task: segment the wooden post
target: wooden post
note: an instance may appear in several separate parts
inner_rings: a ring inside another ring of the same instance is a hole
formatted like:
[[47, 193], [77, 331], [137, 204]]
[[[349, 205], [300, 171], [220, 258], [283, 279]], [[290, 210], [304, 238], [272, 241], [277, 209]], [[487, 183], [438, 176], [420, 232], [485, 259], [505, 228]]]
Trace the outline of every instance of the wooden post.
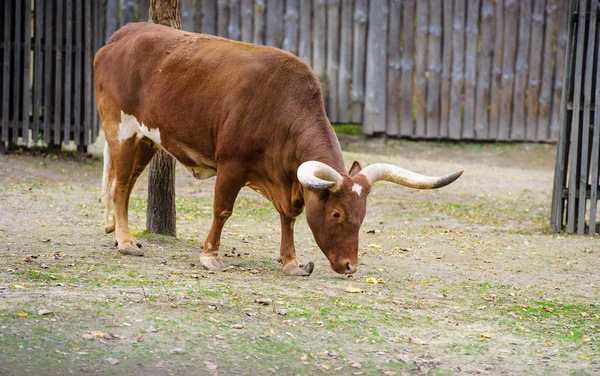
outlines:
[[238, 41], [241, 39], [241, 31], [240, 26], [241, 22], [240, 15], [240, 0], [230, 0], [229, 5], [229, 17], [228, 36], [230, 39]]
[[546, 141], [546, 136], [542, 139], [538, 139], [538, 132], [537, 128], [538, 122], [538, 108], [540, 92], [540, 83], [542, 68], [551, 64], [551, 58], [547, 61], [541, 60], [544, 63], [540, 63], [540, 57], [543, 57], [544, 37], [544, 17], [546, 0], [534, 0], [534, 6], [531, 21], [531, 39], [529, 52], [528, 81], [528, 85], [526, 91], [526, 102], [527, 114], [525, 124], [525, 138], [529, 141]]
[[[142, 22], [148, 22], [149, 12], [146, 10], [149, 10], [150, 4], [150, 0], [139, 0], [138, 8], [139, 10], [139, 21]], [[202, 2], [198, 1], [197, 3], [199, 4]]]
[[441, 0], [429, 0], [429, 7], [430, 11], [429, 18], [428, 66], [429, 72], [429, 78], [427, 84], [427, 103], [426, 138], [435, 138], [439, 136], [440, 108], [440, 81], [442, 69], [441, 58], [442, 17], [442, 7]]
[[217, 0], [205, 0], [203, 9], [202, 30], [203, 33], [214, 35], [217, 35]]
[[500, 113], [498, 131], [498, 140], [508, 140], [510, 134], [511, 118], [513, 110], [513, 105], [512, 100], [513, 96], [515, 59], [517, 44], [518, 27], [517, 4], [517, 0], [506, 0], [504, 3], [504, 34], [503, 41], [504, 45], [502, 61], [501, 100]]
[[254, 44], [263, 45], [265, 42], [265, 5], [264, 0], [255, 0], [254, 7], [254, 19], [253, 42]]
[[313, 11], [314, 17], [313, 28], [314, 26], [313, 41], [313, 62], [312, 66], [315, 73], [321, 82], [322, 83], [326, 80], [326, 42], [327, 20], [327, 0], [314, 0]]
[[568, 31], [570, 18], [569, 1], [565, 1], [559, 0], [558, 17], [559, 17], [557, 38], [556, 42], [555, 73], [554, 84], [553, 103], [550, 126], [550, 140], [558, 140], [560, 128], [560, 109], [562, 101], [563, 86], [563, 82], [565, 70], [565, 61], [568, 39]]
[[[105, 35], [104, 39], [106, 43], [114, 33], [119, 27], [120, 22], [119, 19], [119, 0], [106, 0], [106, 16]], [[81, 6], [81, 3], [77, 3], [77, 6]], [[47, 21], [50, 22], [50, 20]]]
[[[596, 220], [598, 196], [598, 185], [600, 169], [600, 99], [600, 85], [596, 85], [594, 98], [596, 98], [595, 102], [593, 131], [592, 142], [592, 149], [590, 161], [591, 165], [591, 179], [590, 202], [590, 210], [589, 219], [588, 234], [593, 235], [596, 231]], [[596, 70], [595, 68], [596, 83], [600, 78], [599, 71], [600, 73], [600, 48], [596, 60]]]
[[82, 2], [76, 1], [76, 20], [75, 27], [76, 32], [75, 68], [75, 74], [73, 78], [75, 83], [74, 92], [74, 140], [77, 147], [83, 146], [82, 127], [82, 107], [83, 102], [81, 92], [82, 87], [80, 83], [83, 79], [83, 64], [82, 59], [84, 55], [83, 42], [83, 22], [82, 18], [84, 13]]
[[[480, 0], [474, 0], [468, 3], [468, 12], [466, 30], [466, 40], [467, 44], [466, 48], [465, 67], [465, 90], [464, 113], [462, 136], [463, 139], [473, 139], [475, 136], [475, 117], [476, 101], [481, 100], [485, 102], [485, 98], [476, 98], [477, 73], [478, 39], [479, 35], [478, 31]], [[483, 51], [487, 48], [482, 45]]]
[[326, 100], [327, 106], [327, 114], [330, 122], [335, 123], [338, 121], [338, 96], [339, 54], [339, 43], [340, 39], [339, 24], [340, 19], [339, 14], [340, 9], [338, 0], [329, 0], [327, 7], [327, 68]]
[[[402, 27], [403, 39], [403, 46], [401, 66], [401, 91], [400, 98], [401, 102], [400, 119], [400, 135], [410, 137], [414, 136], [413, 111], [413, 79], [414, 61], [413, 57], [415, 48], [414, 25], [415, 13], [414, 0], [407, 0], [403, 2], [403, 23]], [[369, 25], [369, 34], [372, 27]], [[367, 86], [369, 81], [367, 78]]]
[[180, 7], [181, 12], [181, 16], [182, 30], [193, 32], [195, 28], [195, 24], [194, 19], [195, 13], [194, 0], [181, 0]]
[[416, 31], [416, 50], [415, 57], [416, 61], [415, 78], [415, 105], [416, 118], [415, 131], [414, 136], [423, 138], [426, 133], [426, 76], [427, 47], [428, 29], [428, 14], [429, 12], [427, 0], [416, 1], [416, 12], [417, 16]]
[[228, 38], [229, 13], [229, 5], [228, 0], [217, 0], [217, 35], [223, 37]]
[[35, 7], [35, 43], [34, 56], [35, 62], [33, 88], [33, 102], [32, 113], [33, 117], [32, 138], [34, 143], [38, 142], [40, 126], [40, 115], [42, 103], [43, 75], [42, 67], [43, 62], [42, 41], [44, 26], [44, 15], [43, 0], [36, 0]]
[[[74, 100], [72, 93], [72, 74], [73, 70], [72, 63], [72, 54], [73, 36], [72, 25], [74, 8], [73, 10], [73, 0], [66, 0], [67, 2], [65, 9], [67, 13], [66, 22], [65, 38], [67, 42], [65, 50], [66, 50], [64, 61], [65, 65], [65, 89], [64, 112], [63, 140], [67, 143], [70, 139], [72, 119], [71, 115], [72, 111], [72, 104]], [[75, 136], [72, 138], [76, 138], [76, 134]]]
[[459, 139], [461, 135], [462, 127], [461, 111], [462, 107], [462, 99], [464, 83], [464, 73], [465, 35], [464, 31], [465, 17], [465, 0], [454, 0], [454, 26], [452, 34], [453, 61], [452, 62], [452, 83], [450, 103], [450, 108], [449, 131], [448, 136], [452, 139]]
[[267, 9], [266, 34], [266, 45], [281, 48], [283, 43], [284, 33], [283, 26], [284, 2], [280, 0], [267, 0], [267, 4], [266, 11]]
[[[537, 119], [537, 135], [536, 137], [538, 141], [549, 141], [549, 122], [550, 108], [552, 97], [552, 77], [554, 69], [554, 65], [547, 62], [553, 62], [554, 53], [553, 49], [555, 38], [554, 39], [557, 15], [557, 7], [556, 0], [548, 0], [546, 4], [546, 18], [544, 35], [543, 54], [542, 61], [546, 62], [543, 67], [541, 83], [541, 88], [537, 106], [538, 110]], [[567, 18], [564, 14], [560, 16]]]
[[283, 45], [283, 49], [284, 49], [295, 55], [298, 55], [298, 33], [299, 7], [298, 0], [286, 0], [285, 27], [285, 35]]
[[137, 5], [135, 0], [120, 0], [121, 2], [120, 23], [122, 27], [128, 23], [136, 21], [136, 17]]
[[363, 123], [364, 92], [364, 82], [365, 60], [366, 55], [364, 46], [366, 45], [366, 25], [368, 17], [368, 0], [356, 0], [354, 14], [354, 33], [353, 56], [352, 81], [352, 123]]
[[401, 30], [401, 0], [390, 0], [388, 44], [388, 72], [387, 113], [386, 118], [387, 122], [386, 135], [396, 137], [399, 133], [400, 89], [401, 61], [401, 46], [400, 42]]
[[387, 46], [388, 4], [387, 0], [375, 0], [370, 3], [367, 48], [366, 79], [366, 95], [363, 130], [367, 134], [372, 134], [380, 132], [385, 132], [386, 126], [386, 90], [385, 92], [387, 70], [385, 64], [387, 61]]
[[241, 7], [241, 21], [242, 25], [241, 36], [241, 40], [246, 43], [252, 43], [253, 35], [253, 0], [242, 0]]
[[[519, 5], [520, 10], [519, 15], [519, 29], [517, 54], [515, 68], [515, 77], [514, 90], [512, 98], [512, 111], [508, 110], [503, 114], [509, 122], [507, 123], [510, 128], [510, 136], [511, 140], [521, 141], [525, 139], [525, 123], [526, 119], [525, 112], [525, 93], [527, 82], [528, 60], [529, 50], [532, 0], [520, 0]], [[512, 121], [509, 119], [512, 115]]]
[[352, 32], [353, 0], [342, 0], [341, 21], [341, 43], [340, 47], [339, 84], [338, 94], [339, 100], [339, 110], [338, 121], [341, 123], [348, 123], [350, 120], [350, 83], [352, 64]]
[[476, 99], [475, 122], [475, 138], [484, 140], [489, 138], [488, 106], [490, 102], [490, 86], [493, 48], [493, 36], [494, 0], [483, 0], [481, 10], [481, 46], [479, 64], [479, 73], [477, 78]]
[[489, 131], [489, 139], [497, 139], [498, 135], [499, 118], [501, 102], [502, 65], [503, 49], [504, 45], [503, 41], [504, 31], [504, 2], [500, 1], [495, 1], [495, 19], [494, 26], [495, 32], [493, 54], [492, 76], [490, 98]]
[[300, 26], [299, 57], [307, 63], [310, 64], [312, 61], [311, 47], [312, 35], [312, 25], [311, 21], [312, 5], [312, 0], [300, 0]]
[[61, 132], [62, 118], [62, 106], [63, 80], [62, 76], [64, 60], [63, 59], [62, 43], [63, 39], [63, 23], [62, 23], [64, 11], [63, 0], [56, 0], [56, 24], [52, 26], [56, 32], [55, 50], [55, 87], [54, 98], [55, 102], [54, 111], [54, 125], [53, 130], [54, 138], [53, 142], [55, 146], [60, 147], [62, 136]]
[[[22, 102], [22, 111], [21, 115], [22, 121], [22, 141], [26, 146], [29, 141], [29, 126], [31, 106], [30, 73], [31, 41], [31, 1], [27, 1], [23, 14], [24, 30], [23, 64], [23, 89], [22, 93], [23, 97]], [[67, 0], [68, 8], [68, 15], [72, 11], [71, 0]], [[70, 49], [67, 49], [67, 53], [69, 53]], [[68, 21], [70, 22], [70, 17], [68, 17]], [[68, 59], [70, 63], [70, 55]], [[70, 75], [70, 71], [66, 74]]]
[[[146, 220], [146, 227], [148, 232], [173, 236], [176, 236], [175, 180], [175, 159], [164, 151], [160, 150], [156, 154], [150, 164], [148, 179], [148, 200]], [[181, 24], [177, 0], [152, 0], [150, 7], [150, 18], [151, 22], [168, 26], [181, 30]]]
[[450, 93], [451, 79], [452, 57], [452, 32], [453, 12], [452, 1], [443, 1], [443, 26], [442, 73], [440, 115], [439, 137], [443, 138], [448, 136], [448, 130], [450, 111]]

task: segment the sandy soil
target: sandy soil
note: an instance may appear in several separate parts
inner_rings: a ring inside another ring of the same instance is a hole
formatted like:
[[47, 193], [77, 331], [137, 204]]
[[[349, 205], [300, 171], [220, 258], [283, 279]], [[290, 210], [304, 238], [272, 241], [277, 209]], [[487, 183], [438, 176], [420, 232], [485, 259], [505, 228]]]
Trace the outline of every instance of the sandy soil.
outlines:
[[[436, 191], [412, 190], [380, 182], [370, 196], [367, 216], [361, 230], [361, 272], [349, 278], [330, 272], [327, 260], [317, 247], [302, 216], [295, 228], [298, 258], [315, 261], [316, 270], [309, 278], [284, 277], [277, 263], [280, 220], [270, 204], [250, 190], [244, 189], [224, 233], [221, 249], [230, 271], [214, 274], [198, 267], [199, 250], [210, 225], [213, 180], [197, 181], [184, 169], [177, 169], [178, 240], [144, 233], [146, 174], [141, 177], [134, 192], [130, 209], [131, 228], [144, 246], [146, 257], [121, 257], [112, 244], [112, 236], [103, 233], [103, 210], [98, 203], [102, 166], [98, 156], [79, 163], [66, 155], [0, 155], [0, 374], [233, 374], [600, 374], [600, 266], [598, 237], [572, 236], [550, 233], [549, 218], [555, 149], [548, 145], [461, 145], [373, 140], [366, 143], [346, 136], [343, 140], [348, 167], [355, 158], [362, 163], [387, 162], [429, 175], [446, 174], [462, 168], [466, 172], [455, 184]], [[347, 292], [349, 286], [360, 289], [362, 293]], [[369, 283], [369, 278], [384, 282], [380, 284]]]

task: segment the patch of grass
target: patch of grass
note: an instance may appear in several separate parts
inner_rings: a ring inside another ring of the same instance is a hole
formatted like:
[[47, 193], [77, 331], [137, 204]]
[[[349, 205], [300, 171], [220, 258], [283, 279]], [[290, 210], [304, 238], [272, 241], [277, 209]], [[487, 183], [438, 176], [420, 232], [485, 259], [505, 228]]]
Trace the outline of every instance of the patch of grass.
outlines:
[[363, 135], [362, 126], [363, 125], [349, 124], [336, 124], [332, 126], [334, 130], [337, 134], [354, 135]]

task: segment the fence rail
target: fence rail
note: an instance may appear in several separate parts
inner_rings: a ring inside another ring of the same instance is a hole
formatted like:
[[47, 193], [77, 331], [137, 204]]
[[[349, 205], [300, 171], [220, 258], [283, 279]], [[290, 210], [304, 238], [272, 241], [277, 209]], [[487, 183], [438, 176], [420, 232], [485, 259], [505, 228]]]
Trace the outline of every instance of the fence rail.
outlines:
[[[332, 123], [361, 123], [365, 134], [384, 134], [393, 137], [555, 142], [558, 135], [558, 121], [567, 37], [567, 2], [559, 0], [225, 0], [179, 0], [184, 30], [209, 33], [247, 42], [270, 45], [288, 50], [309, 63], [323, 84], [327, 113]], [[57, 144], [72, 140], [84, 146], [94, 141], [98, 132], [98, 118], [95, 110], [92, 61], [96, 51], [121, 24], [147, 20], [150, 0], [7, 0], [0, 7], [0, 18], [5, 22], [0, 29], [0, 91], [2, 98], [0, 109], [0, 144], [30, 134], [34, 142], [41, 136], [44, 142]]]

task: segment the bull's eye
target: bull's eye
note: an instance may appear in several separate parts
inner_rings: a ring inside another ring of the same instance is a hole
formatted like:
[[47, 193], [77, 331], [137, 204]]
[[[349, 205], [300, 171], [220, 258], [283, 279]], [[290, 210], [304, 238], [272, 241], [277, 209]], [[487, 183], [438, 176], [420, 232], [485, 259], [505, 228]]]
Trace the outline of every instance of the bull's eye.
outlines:
[[334, 210], [333, 215], [335, 218], [339, 218], [340, 217], [340, 213], [336, 211], [335, 212]]

